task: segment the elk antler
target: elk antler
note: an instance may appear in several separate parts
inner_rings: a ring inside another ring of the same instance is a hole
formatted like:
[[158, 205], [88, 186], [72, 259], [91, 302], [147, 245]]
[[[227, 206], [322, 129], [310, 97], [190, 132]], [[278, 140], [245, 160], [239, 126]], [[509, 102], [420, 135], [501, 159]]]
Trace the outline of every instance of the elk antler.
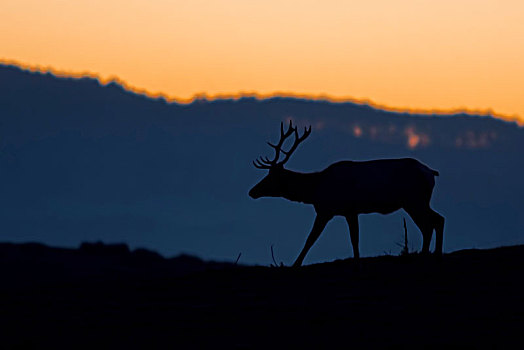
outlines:
[[[284, 133], [284, 126], [282, 121], [281, 123], [280, 138], [279, 143], [275, 145], [267, 141], [268, 145], [275, 149], [275, 156], [271, 161], [266, 157], [261, 157], [253, 162], [254, 166], [259, 169], [270, 169], [275, 166], [280, 165], [284, 165], [289, 159], [292, 154], [296, 149], [300, 143], [306, 139], [311, 133], [311, 125], [308, 130], [308, 128], [304, 128], [304, 133], [300, 138], [297, 128], [292, 126], [292, 122], [290, 119], [288, 130]], [[294, 143], [291, 148], [287, 151], [282, 150], [281, 148], [286, 139], [294, 133], [295, 137]], [[280, 152], [284, 153], [285, 156], [283, 160], [279, 162]]]

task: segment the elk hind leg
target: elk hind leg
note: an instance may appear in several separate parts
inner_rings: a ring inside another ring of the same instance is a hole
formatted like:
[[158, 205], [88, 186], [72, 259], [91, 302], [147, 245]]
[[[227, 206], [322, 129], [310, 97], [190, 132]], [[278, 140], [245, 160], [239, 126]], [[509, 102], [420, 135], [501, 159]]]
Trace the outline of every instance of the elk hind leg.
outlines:
[[353, 257], [356, 259], [360, 258], [359, 257], [359, 230], [358, 215], [347, 215], [345, 217], [349, 227], [350, 235], [351, 242], [353, 250]]
[[440, 255], [442, 254], [443, 246], [443, 233], [445, 220], [444, 217], [433, 210], [431, 210], [433, 219], [433, 226], [435, 230], [436, 236], [435, 249], [435, 253], [436, 255]]
[[423, 241], [422, 248], [422, 254], [429, 254], [429, 250], [433, 232], [434, 227], [431, 213], [429, 207], [428, 210], [418, 210], [408, 209], [406, 210], [417, 226], [420, 230], [422, 234]]

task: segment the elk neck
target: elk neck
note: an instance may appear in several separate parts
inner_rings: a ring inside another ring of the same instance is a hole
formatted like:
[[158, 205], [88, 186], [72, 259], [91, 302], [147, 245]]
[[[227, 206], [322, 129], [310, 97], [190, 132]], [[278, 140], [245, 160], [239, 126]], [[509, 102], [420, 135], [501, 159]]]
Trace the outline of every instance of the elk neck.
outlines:
[[285, 184], [282, 189], [282, 197], [292, 201], [300, 202], [309, 204], [313, 204], [317, 185], [320, 175], [318, 172], [308, 173], [301, 173], [285, 169]]

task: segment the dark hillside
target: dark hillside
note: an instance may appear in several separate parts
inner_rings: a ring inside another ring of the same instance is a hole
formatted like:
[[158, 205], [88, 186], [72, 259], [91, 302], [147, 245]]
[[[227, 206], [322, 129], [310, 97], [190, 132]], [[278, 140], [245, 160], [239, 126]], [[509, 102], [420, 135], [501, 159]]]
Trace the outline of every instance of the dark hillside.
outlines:
[[[270, 261], [268, 250], [273, 243], [284, 262], [291, 263], [296, 257], [313, 223], [313, 208], [279, 199], [250, 199], [247, 191], [266, 174], [251, 164], [256, 157], [273, 154], [265, 142], [276, 140], [281, 120], [293, 119], [299, 127], [312, 124], [312, 136], [297, 150], [287, 165], [289, 169], [299, 171], [319, 171], [336, 161], [404, 157], [414, 157], [440, 172], [432, 201], [432, 207], [446, 217], [444, 251], [452, 251], [469, 247], [487, 248], [503, 245], [524, 244], [524, 201], [523, 160], [524, 128], [491, 117], [461, 114], [452, 116], [394, 113], [357, 104], [287, 98], [196, 101], [188, 106], [131, 93], [116, 84], [102, 85], [97, 80], [58, 78], [50, 74], [31, 73], [16, 67], [0, 65], [0, 241], [37, 242], [58, 246], [76, 247], [81, 241], [126, 242], [131, 247], [145, 247], [167, 255], [190, 253], [205, 259], [233, 261], [242, 251], [242, 262], [264, 264]], [[374, 256], [393, 250], [403, 234], [401, 212], [389, 216], [371, 215], [361, 217], [361, 255]], [[310, 263], [351, 256], [347, 224], [336, 218], [327, 228], [306, 259]], [[410, 241], [420, 250], [420, 233], [409, 219]]]
[[124, 245], [85, 245], [77, 250], [52, 248], [39, 245], [23, 245], [1, 244], [0, 251], [2, 283], [0, 289], [0, 317], [3, 348], [77, 348], [81, 347], [124, 348], [176, 348], [181, 345], [188, 347], [273, 348], [380, 347], [426, 348], [431, 347], [492, 348], [523, 347], [521, 332], [524, 325], [524, 307], [522, 270], [524, 266], [524, 245], [487, 250], [463, 250], [444, 255], [442, 261], [418, 256], [364, 258], [358, 266], [352, 259], [312, 265], [297, 269], [209, 263], [188, 256], [166, 259], [150, 251], [131, 251]]

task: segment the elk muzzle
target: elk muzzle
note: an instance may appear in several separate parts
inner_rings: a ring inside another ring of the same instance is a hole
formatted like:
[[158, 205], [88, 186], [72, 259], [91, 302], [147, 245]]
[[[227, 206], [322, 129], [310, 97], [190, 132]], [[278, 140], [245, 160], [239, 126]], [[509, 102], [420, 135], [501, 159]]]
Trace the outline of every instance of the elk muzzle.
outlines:
[[258, 198], [262, 197], [259, 190], [257, 189], [257, 185], [255, 185], [249, 192], [249, 196], [254, 199], [258, 199]]

